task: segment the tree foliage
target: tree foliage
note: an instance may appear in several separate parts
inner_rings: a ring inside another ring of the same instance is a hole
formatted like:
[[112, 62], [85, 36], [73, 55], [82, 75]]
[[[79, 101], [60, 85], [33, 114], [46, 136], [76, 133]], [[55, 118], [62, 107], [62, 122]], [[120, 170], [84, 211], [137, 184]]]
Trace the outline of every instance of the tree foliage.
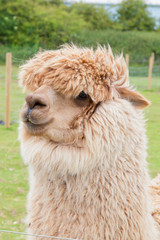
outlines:
[[[160, 58], [160, 33], [156, 32], [129, 31], [124, 32], [116, 30], [110, 30], [90, 30], [82, 31], [81, 33], [73, 35], [70, 38], [71, 42], [83, 47], [91, 47], [96, 48], [98, 43], [102, 45], [106, 45], [106, 48], [110, 44], [115, 54], [119, 54], [123, 50], [123, 54], [130, 53], [130, 62], [132, 66], [135, 62], [139, 67], [139, 64], [148, 65], [148, 60], [153, 51], [155, 54], [155, 63], [157, 60], [157, 64], [159, 64]], [[21, 60], [27, 59], [34, 55], [38, 50], [39, 46], [0, 46], [0, 63], [5, 63], [5, 52], [11, 51], [13, 55], [13, 62], [19, 65]], [[45, 46], [45, 49], [50, 49], [52, 46]], [[53, 43], [53, 48], [56, 48], [58, 46]]]
[[18, 0], [14, 1], [5, 1], [1, 0], [0, 3], [0, 39], [1, 43], [16, 43], [20, 44], [19, 43], [20, 34], [24, 39], [28, 33], [28, 27], [29, 23], [31, 23], [35, 21], [34, 15], [34, 4], [30, 2], [27, 0], [22, 1]]
[[113, 22], [110, 15], [104, 7], [98, 7], [92, 4], [85, 4], [81, 2], [79, 3], [74, 3], [70, 8], [70, 10], [72, 10], [74, 9], [78, 15], [83, 17], [85, 21], [90, 25], [87, 26], [91, 29], [95, 30], [99, 29], [103, 29], [112, 28], [113, 24]]
[[95, 5], [91, 4], [75, 3], [70, 6], [66, 6], [63, 2], [63, 0], [35, 0], [37, 1], [29, 0], [0, 0], [0, 44], [5, 45], [11, 45], [16, 46], [20, 45], [35, 46], [41, 46], [45, 48], [54, 48], [66, 42], [79, 35], [82, 31], [89, 30], [104, 30], [109, 29], [132, 30], [148, 30], [146, 31], [154, 30], [155, 23], [153, 18], [151, 18], [146, 8], [146, 6], [142, 0], [124, 0], [120, 5], [117, 18], [114, 22], [109, 14], [104, 7], [99, 7]]
[[143, 0], [123, 0], [121, 4], [119, 6], [117, 13], [117, 20], [119, 28], [126, 31], [127, 30], [153, 31], [155, 27], [155, 22], [154, 18], [151, 17], [150, 14], [147, 9], [147, 5], [145, 4]]
[[87, 24], [81, 16], [77, 17], [75, 9], [69, 12], [66, 6], [62, 4], [57, 4], [57, 0], [55, 5], [55, 1], [48, 2], [40, 0], [36, 1], [28, 0], [11, 0], [3, 1], [5, 0], [0, 0], [0, 44], [23, 45], [27, 44], [31, 46], [36, 45], [40, 45], [49, 46], [53, 47], [63, 43], [69, 40], [70, 35], [74, 34], [78, 34], [81, 30], [87, 28]]

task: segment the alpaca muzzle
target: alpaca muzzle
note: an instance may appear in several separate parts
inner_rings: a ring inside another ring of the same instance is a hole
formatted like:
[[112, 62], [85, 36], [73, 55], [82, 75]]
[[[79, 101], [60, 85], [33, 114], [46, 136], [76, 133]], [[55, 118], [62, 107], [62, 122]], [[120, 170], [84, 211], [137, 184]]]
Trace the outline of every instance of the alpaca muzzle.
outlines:
[[[21, 114], [21, 118], [28, 128], [31, 129], [33, 128], [35, 130], [36, 128], [40, 130], [40, 127], [49, 123], [50, 122], [50, 118], [48, 116], [50, 106], [48, 97], [47, 96], [46, 91], [44, 91], [44, 86], [42, 90], [42, 88], [37, 89], [36, 91], [27, 95], [25, 99], [25, 103], [22, 109]], [[42, 91], [43, 90], [43, 93]]]

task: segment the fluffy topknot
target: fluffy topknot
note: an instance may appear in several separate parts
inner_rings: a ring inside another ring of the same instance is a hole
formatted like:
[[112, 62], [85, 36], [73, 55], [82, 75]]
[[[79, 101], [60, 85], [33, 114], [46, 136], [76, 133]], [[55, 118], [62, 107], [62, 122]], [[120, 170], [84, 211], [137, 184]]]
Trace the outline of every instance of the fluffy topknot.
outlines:
[[65, 95], [69, 97], [73, 97], [78, 96], [79, 92], [84, 91], [89, 94], [94, 103], [105, 101], [107, 99], [112, 99], [117, 97], [118, 93], [117, 89], [122, 86], [126, 85], [128, 78], [128, 72], [126, 64], [124, 59], [122, 55], [114, 57], [111, 48], [99, 47], [94, 51], [93, 49], [83, 48], [84, 49], [79, 48], [74, 45], [66, 45], [59, 50], [53, 51], [45, 51], [45, 52], [36, 54], [35, 57], [22, 66], [21, 65], [20, 78], [20, 84], [24, 87], [24, 91], [33, 91], [43, 85], [48, 85], [52, 86], [55, 91]]

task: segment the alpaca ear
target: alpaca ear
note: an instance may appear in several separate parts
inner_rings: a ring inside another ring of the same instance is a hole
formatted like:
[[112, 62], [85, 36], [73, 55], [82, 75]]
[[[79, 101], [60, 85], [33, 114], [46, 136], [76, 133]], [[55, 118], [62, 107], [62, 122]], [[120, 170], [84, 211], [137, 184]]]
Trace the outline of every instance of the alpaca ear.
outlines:
[[127, 100], [131, 102], [135, 108], [140, 109], [142, 109], [150, 105], [150, 102], [144, 97], [139, 93], [128, 88], [122, 88], [124, 87], [120, 88], [117, 89], [121, 97], [122, 98]]

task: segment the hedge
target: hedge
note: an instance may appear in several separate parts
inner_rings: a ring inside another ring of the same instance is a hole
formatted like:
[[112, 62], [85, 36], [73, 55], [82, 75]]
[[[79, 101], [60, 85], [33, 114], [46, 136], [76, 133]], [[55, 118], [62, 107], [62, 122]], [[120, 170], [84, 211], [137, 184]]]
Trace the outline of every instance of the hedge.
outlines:
[[125, 55], [126, 53], [130, 54], [130, 62], [131, 64], [140, 63], [144, 65], [148, 64], [147, 62], [149, 57], [152, 53], [152, 51], [155, 55], [155, 60], [160, 62], [160, 32], [149, 32], [131, 31], [127, 31], [123, 32], [123, 31], [108, 30], [102, 31], [83, 31], [81, 34], [73, 36], [71, 40], [72, 41], [78, 45], [90, 47], [91, 45], [94, 48], [99, 44], [107, 46], [109, 44], [112, 48], [115, 53], [121, 53], [122, 50]]
[[[72, 42], [80, 46], [87, 47], [91, 47], [96, 48], [97, 44], [105, 45], [106, 47], [109, 43], [115, 54], [120, 54], [122, 50], [125, 55], [126, 53], [130, 54], [130, 65], [148, 65], [148, 59], [152, 52], [156, 53], [155, 54], [155, 59], [157, 64], [160, 64], [160, 33], [156, 32], [135, 32], [137, 31], [126, 32], [111, 30], [103, 30], [99, 31], [83, 31], [79, 34], [73, 34], [69, 36], [69, 42]], [[8, 46], [0, 45], [0, 63], [5, 63], [5, 53], [9, 51], [13, 52], [13, 63], [18, 64], [32, 56], [38, 51], [39, 47], [42, 47], [42, 49], [55, 49], [60, 46], [53, 43], [53, 48], [50, 42], [49, 48], [47, 45], [41, 46], [36, 45], [32, 47], [26, 46], [23, 47], [19, 46]]]

